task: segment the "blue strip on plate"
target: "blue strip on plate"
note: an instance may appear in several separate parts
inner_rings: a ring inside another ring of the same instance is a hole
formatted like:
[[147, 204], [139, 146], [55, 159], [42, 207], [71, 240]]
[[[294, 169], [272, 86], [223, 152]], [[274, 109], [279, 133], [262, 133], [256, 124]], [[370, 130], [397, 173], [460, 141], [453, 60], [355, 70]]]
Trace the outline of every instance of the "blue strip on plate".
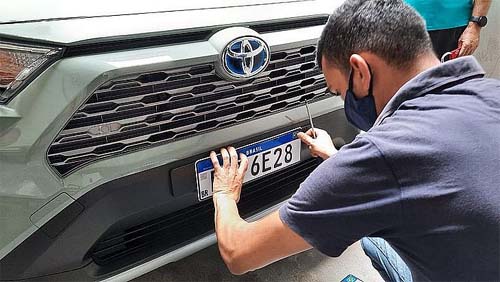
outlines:
[[[237, 153], [244, 153], [248, 157], [270, 149], [275, 147], [292, 141], [296, 139], [297, 130], [295, 130], [284, 134], [261, 142], [243, 147], [237, 149]], [[206, 158], [197, 162], [196, 167], [197, 173], [200, 173], [209, 170], [213, 169], [212, 163], [210, 158]], [[219, 153], [218, 158], [220, 163], [223, 162]]]

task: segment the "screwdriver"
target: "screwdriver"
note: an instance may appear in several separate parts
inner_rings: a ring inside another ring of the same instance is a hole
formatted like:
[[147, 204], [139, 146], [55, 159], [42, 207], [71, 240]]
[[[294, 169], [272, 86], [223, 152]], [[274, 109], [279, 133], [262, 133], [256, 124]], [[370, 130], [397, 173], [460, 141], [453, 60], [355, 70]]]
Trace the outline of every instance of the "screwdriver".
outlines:
[[306, 99], [305, 104], [306, 108], [309, 119], [310, 125], [312, 130], [313, 138], [316, 139], [317, 137], [314, 127], [312, 117], [310, 113], [309, 106], [308, 107], [308, 102]]

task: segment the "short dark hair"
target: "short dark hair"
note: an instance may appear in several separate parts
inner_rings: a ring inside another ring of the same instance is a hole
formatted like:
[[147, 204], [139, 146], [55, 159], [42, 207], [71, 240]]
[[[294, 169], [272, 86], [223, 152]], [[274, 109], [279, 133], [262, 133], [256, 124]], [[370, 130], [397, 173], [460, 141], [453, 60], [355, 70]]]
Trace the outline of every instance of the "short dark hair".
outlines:
[[401, 68], [408, 67], [419, 55], [432, 49], [432, 44], [425, 27], [425, 23], [421, 16], [412, 8], [407, 5], [401, 0], [347, 0], [335, 10], [329, 19], [318, 42], [316, 59], [318, 66], [322, 68], [321, 61], [323, 57], [346, 73], [350, 71], [349, 59], [352, 54], [367, 51], [377, 55], [383, 59], [389, 64]]

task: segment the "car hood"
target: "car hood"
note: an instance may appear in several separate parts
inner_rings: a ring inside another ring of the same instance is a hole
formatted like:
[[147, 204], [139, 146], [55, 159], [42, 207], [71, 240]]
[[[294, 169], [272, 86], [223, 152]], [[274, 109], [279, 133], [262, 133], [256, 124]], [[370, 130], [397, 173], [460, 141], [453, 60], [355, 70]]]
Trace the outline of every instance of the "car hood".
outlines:
[[247, 23], [264, 22], [275, 22], [284, 19], [301, 18], [329, 14], [344, 1], [342, 0], [215, 0], [171, 1], [143, 0], [139, 1], [97, 0], [75, 1], [59, 0], [18, 0], [16, 1], [0, 1], [0, 10], [8, 12], [0, 13], [0, 40], [30, 42], [61, 45], [66, 46], [154, 36], [174, 36], [181, 33], [214, 27], [241, 26]]
[[93, 0], [79, 1], [57, 0], [46, 0], [42, 1], [34, 0], [18, 0], [16, 1], [1, 1], [0, 6], [0, 10], [5, 12], [0, 13], [0, 24], [58, 20], [114, 16], [129, 15], [135, 15], [147, 13], [155, 13], [179, 11], [222, 8], [225, 7], [236, 7], [288, 2], [297, 2], [305, 0], [205, 0], [171, 1], [145, 0], [138, 1], [136, 0]]

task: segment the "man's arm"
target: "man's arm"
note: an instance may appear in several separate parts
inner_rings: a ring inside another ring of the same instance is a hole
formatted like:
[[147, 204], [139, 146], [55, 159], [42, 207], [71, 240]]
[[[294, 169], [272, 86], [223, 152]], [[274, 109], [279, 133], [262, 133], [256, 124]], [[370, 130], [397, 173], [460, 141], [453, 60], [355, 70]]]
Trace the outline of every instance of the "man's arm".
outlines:
[[215, 172], [213, 201], [215, 208], [215, 226], [219, 249], [222, 257], [232, 274], [242, 274], [262, 267], [278, 260], [311, 248], [309, 244], [282, 222], [277, 211], [255, 222], [247, 222], [239, 216], [237, 205], [241, 190], [241, 186], [248, 164], [247, 156], [241, 155], [241, 163], [238, 167], [238, 157], [234, 148], [221, 149], [223, 164], [221, 167], [214, 152], [210, 153]]
[[[248, 159], [244, 154], [240, 154], [241, 162], [238, 166], [238, 156], [236, 150], [232, 147], [220, 149], [223, 162], [221, 167], [214, 151], [210, 155], [214, 169], [213, 198], [215, 209], [215, 228], [220, 252], [222, 257], [232, 274], [242, 274], [260, 268], [278, 260], [311, 248], [309, 244], [282, 222], [277, 211], [255, 222], [248, 223], [239, 216], [237, 205], [239, 200], [244, 176], [248, 166]], [[326, 131], [319, 129], [315, 129], [317, 138], [313, 139], [313, 133], [311, 129], [305, 133], [299, 133], [297, 137], [309, 146], [312, 156], [319, 156], [326, 159], [337, 152], [330, 137]]]
[[222, 257], [231, 272], [238, 275], [263, 267], [278, 260], [309, 249], [312, 247], [282, 222], [277, 211], [257, 221], [249, 223], [239, 217], [235, 201], [225, 196], [220, 197], [216, 195], [216, 230], [219, 248]]
[[[477, 48], [479, 44], [481, 27], [474, 22], [470, 22], [466, 28], [459, 39], [458, 46], [460, 50], [459, 56], [463, 56], [472, 55]], [[472, 16], [486, 16], [488, 12], [489, 8], [491, 4], [491, 0], [475, 0], [472, 13]]]

